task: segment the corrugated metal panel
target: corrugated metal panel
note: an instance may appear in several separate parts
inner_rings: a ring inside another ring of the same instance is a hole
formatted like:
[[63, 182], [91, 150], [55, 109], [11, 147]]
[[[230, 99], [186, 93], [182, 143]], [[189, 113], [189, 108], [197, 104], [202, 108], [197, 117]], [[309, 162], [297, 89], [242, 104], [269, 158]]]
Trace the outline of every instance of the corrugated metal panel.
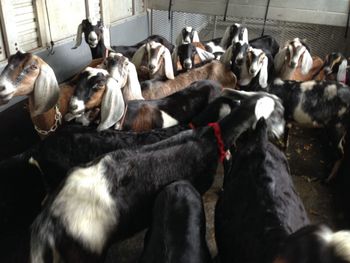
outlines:
[[35, 15], [35, 11], [32, 0], [14, 0], [13, 3], [14, 17], [14, 21], [16, 25], [17, 31], [17, 41], [20, 48], [26, 51], [28, 51], [39, 47], [39, 41], [38, 30]]

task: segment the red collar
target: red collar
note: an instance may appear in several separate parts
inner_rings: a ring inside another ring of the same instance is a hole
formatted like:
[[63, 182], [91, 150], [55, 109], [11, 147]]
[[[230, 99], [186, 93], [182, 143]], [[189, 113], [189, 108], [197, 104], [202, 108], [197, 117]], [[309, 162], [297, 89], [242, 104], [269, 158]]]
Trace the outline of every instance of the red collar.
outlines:
[[217, 144], [219, 152], [220, 157], [219, 155], [220, 162], [223, 162], [226, 156], [226, 153], [222, 137], [221, 132], [221, 130], [219, 124], [215, 122], [216, 123], [209, 123], [208, 126], [212, 127], [214, 129], [214, 133], [217, 141]]

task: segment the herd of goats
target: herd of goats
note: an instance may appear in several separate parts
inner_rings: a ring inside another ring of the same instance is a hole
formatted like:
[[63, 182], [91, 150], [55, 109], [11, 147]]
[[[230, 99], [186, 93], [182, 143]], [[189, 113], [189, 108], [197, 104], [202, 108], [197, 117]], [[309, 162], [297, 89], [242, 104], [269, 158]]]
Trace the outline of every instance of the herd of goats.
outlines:
[[[196, 31], [191, 27], [185, 27], [178, 36], [174, 45], [161, 36], [153, 35], [133, 46], [105, 46], [101, 23], [86, 19], [79, 26], [75, 49], [80, 46], [83, 34], [91, 50], [93, 60], [88, 66], [67, 82], [58, 85], [53, 69], [38, 56], [20, 51], [9, 57], [7, 65], [0, 76], [0, 104], [5, 104], [16, 96], [27, 95], [30, 114], [35, 129], [43, 140], [23, 152], [0, 162], [0, 174], [5, 180], [1, 187], [0, 199], [0, 241], [3, 248], [7, 242], [15, 242], [17, 250], [1, 252], [9, 262], [104, 262], [109, 248], [113, 243], [124, 240], [144, 229], [148, 228], [139, 262], [180, 263], [225, 262], [254, 263], [350, 263], [350, 230], [333, 231], [327, 225], [314, 225], [310, 222], [302, 201], [295, 190], [290, 174], [288, 162], [281, 148], [288, 147], [288, 130], [292, 124], [325, 129], [332, 143], [335, 163], [326, 180], [334, 180], [344, 155], [344, 140], [350, 113], [350, 89], [347, 85], [347, 59], [341, 53], [333, 53], [326, 56], [325, 60], [311, 55], [309, 47], [297, 37], [281, 47], [271, 35], [248, 40], [248, 29], [238, 23], [227, 27], [222, 38], [201, 42]], [[206, 242], [206, 226], [202, 195], [211, 187], [220, 161], [224, 168], [224, 180], [215, 211], [215, 238], [218, 251], [217, 255], [211, 255]], [[12, 241], [11, 231], [24, 225], [25, 228], [18, 237], [23, 243]], [[6, 183], [6, 179], [20, 190], [15, 191]], [[280, 147], [275, 146], [276, 139], [281, 139]]]

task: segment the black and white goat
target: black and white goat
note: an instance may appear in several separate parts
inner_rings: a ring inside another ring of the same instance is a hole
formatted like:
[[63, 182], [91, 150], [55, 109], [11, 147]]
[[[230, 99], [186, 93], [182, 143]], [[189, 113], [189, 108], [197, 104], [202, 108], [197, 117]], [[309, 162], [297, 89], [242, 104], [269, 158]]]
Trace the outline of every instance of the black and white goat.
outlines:
[[279, 128], [283, 118], [283, 108], [278, 99], [271, 95], [264, 93], [260, 93], [240, 102], [240, 106], [219, 122], [206, 127], [183, 132], [159, 143], [148, 145], [135, 150], [124, 150], [112, 152], [101, 156], [88, 164], [71, 169], [58, 189], [49, 199], [42, 212], [33, 223], [31, 233], [31, 262], [50, 262], [60, 260], [67, 262], [102, 262], [106, 251], [111, 242], [123, 239], [150, 225], [152, 207], [157, 194], [165, 186], [174, 181], [184, 179], [189, 181], [202, 194], [211, 186], [218, 163], [225, 155], [225, 150], [233, 144], [241, 134], [255, 125], [260, 117], [266, 117], [269, 129], [278, 136], [281, 132]]
[[174, 72], [178, 73], [178, 71], [183, 70], [189, 70], [196, 66], [201, 65], [205, 62], [211, 61], [211, 60], [215, 59], [215, 55], [205, 50], [205, 46], [199, 42], [190, 43], [182, 44], [176, 47], [173, 52], [172, 57]]
[[174, 73], [171, 55], [169, 50], [165, 46], [160, 43], [154, 41], [150, 41], [142, 45], [136, 52], [131, 60], [134, 64], [137, 70], [139, 79], [141, 80], [154, 79], [174, 79]]
[[[292, 122], [305, 127], [324, 128], [331, 134], [330, 138], [336, 148], [336, 159], [340, 160], [344, 153], [343, 146], [343, 140], [348, 126], [350, 110], [350, 88], [343, 83], [332, 81], [308, 81], [304, 82], [292, 81], [284, 81], [277, 79], [269, 86], [269, 92], [278, 96], [282, 99], [285, 109], [285, 117], [290, 126]], [[288, 126], [285, 132], [284, 144], [286, 148], [288, 144]], [[337, 161], [330, 176], [334, 175], [339, 164]]]
[[188, 87], [175, 93], [163, 98], [154, 100], [131, 100], [125, 103], [119, 83], [115, 81], [107, 75], [102, 73], [103, 70], [95, 70], [96, 74], [91, 74], [91, 71], [87, 71], [86, 77], [81, 79], [77, 84], [70, 105], [70, 112], [75, 116], [82, 113], [84, 117], [87, 112], [92, 110], [100, 106], [101, 116], [101, 120], [97, 128], [98, 132], [107, 129], [117, 124], [117, 129], [139, 131], [145, 131], [157, 128], [166, 128], [178, 124], [185, 124], [190, 122], [194, 116], [204, 109], [215, 97], [219, 96], [221, 89], [220, 84], [216, 82], [207, 80], [199, 81], [193, 83]]
[[232, 25], [227, 27], [222, 38], [220, 42], [220, 46], [225, 49], [226, 49], [232, 44], [236, 43], [240, 41], [243, 41], [244, 43], [248, 43], [248, 29], [240, 24], [236, 23], [235, 23]]
[[310, 53], [310, 48], [306, 44], [306, 43], [298, 38], [296, 38], [290, 41], [278, 52], [274, 58], [274, 65], [276, 76], [284, 80], [293, 80], [304, 81], [311, 80], [314, 74], [319, 71], [323, 64], [323, 60], [318, 57], [312, 57]]
[[348, 61], [346, 57], [342, 54], [339, 52], [333, 52], [331, 53], [326, 55], [323, 66], [320, 69], [313, 77], [313, 79], [318, 80], [335, 80], [342, 83], [349, 84], [350, 82], [347, 75], [348, 75]]
[[195, 42], [200, 42], [199, 38], [198, 33], [194, 28], [190, 26], [187, 26], [182, 29], [177, 37], [175, 42], [176, 46], [179, 46], [183, 44], [187, 44]]
[[219, 260], [223, 263], [230, 262], [271, 263], [278, 253], [279, 247], [288, 235], [309, 224], [308, 216], [301, 200], [295, 190], [285, 155], [274, 145], [268, 140], [266, 124], [262, 117], [257, 124], [255, 130], [247, 135], [237, 146], [237, 150], [233, 150], [230, 169], [225, 171], [223, 190], [220, 194], [215, 211], [215, 233]]
[[273, 263], [297, 263], [301, 262], [308, 263], [333, 263], [337, 262], [348, 263], [350, 262], [350, 231], [347, 230], [333, 231], [326, 225], [318, 224], [320, 225], [313, 225], [307, 226], [290, 235], [281, 247], [279, 255]]
[[176, 76], [173, 80], [162, 81], [158, 80], [150, 80], [141, 82], [141, 86], [142, 94], [145, 99], [152, 99], [161, 98], [176, 92], [185, 88], [193, 82], [196, 81], [206, 79], [213, 80], [218, 82], [225, 88], [235, 88], [237, 80], [235, 76], [232, 71], [219, 61], [214, 60], [202, 66], [180, 74]]
[[76, 43], [73, 49], [77, 48], [81, 45], [82, 41], [82, 36], [83, 32], [86, 43], [90, 46], [91, 54], [93, 59], [102, 58], [106, 57], [110, 51], [121, 53], [125, 56], [131, 59], [135, 52], [144, 44], [150, 41], [155, 41], [160, 43], [164, 45], [172, 52], [174, 46], [168, 40], [161, 36], [157, 35], [152, 35], [134, 45], [128, 46], [111, 46], [110, 41], [109, 33], [109, 29], [103, 26], [102, 22], [92, 18], [82, 20], [78, 27], [76, 39]]
[[210, 253], [206, 241], [206, 228], [204, 208], [201, 196], [189, 182], [185, 181], [177, 181], [167, 186], [158, 194], [153, 207], [153, 211], [152, 224], [146, 234], [143, 251], [139, 263], [168, 263], [172, 262], [185, 263], [207, 263], [212, 262]]
[[260, 49], [256, 49], [250, 46], [242, 41], [240, 41], [230, 46], [230, 50], [232, 53], [228, 57], [226, 52], [222, 58], [222, 61], [229, 57], [230, 58], [230, 66], [232, 71], [237, 77], [238, 84], [240, 89], [252, 91], [261, 90], [266, 89], [268, 85], [268, 78], [271, 71], [273, 65], [269, 59], [269, 57], [264, 51]]

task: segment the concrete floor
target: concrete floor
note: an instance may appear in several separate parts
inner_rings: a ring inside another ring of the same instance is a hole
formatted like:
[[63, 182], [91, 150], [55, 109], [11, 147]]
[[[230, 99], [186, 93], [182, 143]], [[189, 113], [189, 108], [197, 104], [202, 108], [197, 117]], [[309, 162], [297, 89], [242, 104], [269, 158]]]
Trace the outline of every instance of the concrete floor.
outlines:
[[[304, 130], [296, 127], [291, 129], [290, 134], [289, 146], [286, 152], [287, 159], [289, 160], [291, 172], [296, 188], [302, 199], [306, 208], [312, 223], [325, 223], [335, 229], [344, 218], [344, 215], [340, 212], [335, 211], [334, 200], [331, 187], [322, 181], [327, 175], [331, 165], [328, 160], [327, 154], [328, 148], [323, 136], [320, 130]], [[215, 241], [214, 218], [214, 211], [216, 202], [218, 197], [217, 194], [220, 190], [222, 186], [223, 174], [223, 168], [220, 164], [214, 184], [211, 188], [203, 197], [206, 215], [207, 235], [207, 240], [211, 254], [215, 256], [217, 252]], [[132, 263], [136, 262], [142, 251], [142, 244], [145, 232], [145, 230], [132, 238], [114, 246], [111, 248], [106, 262], [112, 262], [116, 259], [122, 263]]]

